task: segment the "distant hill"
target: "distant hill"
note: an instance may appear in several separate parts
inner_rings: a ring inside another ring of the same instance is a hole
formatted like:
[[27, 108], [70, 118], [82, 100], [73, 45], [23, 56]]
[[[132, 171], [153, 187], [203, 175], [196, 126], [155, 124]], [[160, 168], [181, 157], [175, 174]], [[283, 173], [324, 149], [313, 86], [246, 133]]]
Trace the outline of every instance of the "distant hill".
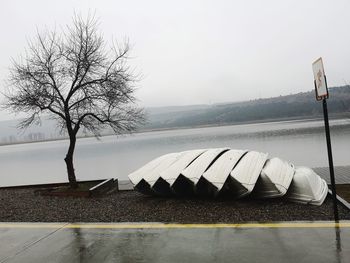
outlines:
[[[257, 122], [282, 119], [316, 118], [322, 116], [322, 103], [315, 100], [315, 91], [311, 91], [301, 93], [264, 99], [259, 99], [241, 102], [220, 104], [176, 107], [158, 108], [148, 109], [149, 121], [145, 128], [152, 129], [187, 127], [214, 125], [222, 125], [246, 122]], [[328, 108], [331, 116], [338, 115], [342, 115], [346, 116], [350, 115], [350, 86], [344, 86], [340, 87], [334, 87], [329, 89], [330, 97], [328, 101]]]
[[[166, 129], [207, 126], [224, 125], [252, 122], [262, 122], [266, 121], [322, 117], [322, 103], [315, 100], [315, 95], [314, 91], [311, 91], [285, 96], [231, 103], [225, 103], [209, 105], [171, 106], [170, 107], [146, 108], [148, 123], [139, 130], [144, 131], [156, 129]], [[54, 121], [46, 119], [42, 121], [42, 126], [34, 126], [23, 132], [16, 129], [17, 120], [6, 121], [0, 122], [0, 144], [5, 144], [21, 142], [36, 141], [65, 138], [67, 136], [59, 133], [55, 126]], [[343, 86], [341, 87], [334, 87], [329, 89], [330, 97], [328, 104], [329, 113], [331, 117], [350, 117], [350, 86]], [[105, 130], [103, 134], [110, 134], [111, 130]]]

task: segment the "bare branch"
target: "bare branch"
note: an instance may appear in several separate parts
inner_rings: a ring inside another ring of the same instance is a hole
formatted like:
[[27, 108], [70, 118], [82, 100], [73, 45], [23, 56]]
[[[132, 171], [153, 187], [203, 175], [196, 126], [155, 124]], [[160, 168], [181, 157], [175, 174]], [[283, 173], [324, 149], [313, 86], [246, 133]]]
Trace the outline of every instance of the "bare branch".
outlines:
[[34, 124], [42, 114], [48, 114], [50, 118], [56, 120], [59, 127], [65, 129], [70, 136], [75, 136], [81, 128], [86, 132], [99, 136], [101, 132], [109, 127], [116, 133], [132, 132], [145, 121], [143, 110], [135, 107], [134, 86], [136, 79], [126, 64], [131, 47], [127, 41], [122, 45], [112, 45], [112, 49], [107, 49], [103, 37], [99, 34], [97, 21], [93, 15], [84, 20], [79, 16], [73, 16], [73, 23], [59, 34], [55, 31], [49, 32], [37, 33], [35, 40], [29, 42], [26, 54], [22, 60], [13, 62], [10, 72], [8, 91], [6, 95], [7, 101], [5, 106], [15, 112], [27, 112], [30, 116], [20, 124], [21, 128]]

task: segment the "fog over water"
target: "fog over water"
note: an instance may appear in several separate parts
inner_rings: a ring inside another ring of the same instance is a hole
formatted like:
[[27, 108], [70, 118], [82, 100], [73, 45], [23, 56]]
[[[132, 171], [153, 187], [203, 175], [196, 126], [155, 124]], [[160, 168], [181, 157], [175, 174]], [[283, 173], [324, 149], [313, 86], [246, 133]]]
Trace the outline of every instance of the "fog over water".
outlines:
[[[163, 154], [179, 151], [202, 148], [228, 147], [236, 149], [247, 149], [268, 152], [270, 157], [276, 156], [289, 161], [297, 165], [303, 165], [311, 167], [323, 167], [328, 166], [323, 121], [310, 120], [238, 125], [202, 128], [147, 132], [122, 137], [112, 136], [103, 137], [99, 141], [94, 138], [78, 139], [75, 157], [76, 175], [79, 180], [89, 179], [112, 178], [127, 179], [127, 175], [149, 161]], [[0, 186], [62, 182], [67, 180], [65, 164], [63, 160], [68, 146], [68, 141], [47, 142], [0, 146]], [[334, 161], [335, 165], [350, 165], [350, 119], [345, 119], [331, 121], [331, 130]]]

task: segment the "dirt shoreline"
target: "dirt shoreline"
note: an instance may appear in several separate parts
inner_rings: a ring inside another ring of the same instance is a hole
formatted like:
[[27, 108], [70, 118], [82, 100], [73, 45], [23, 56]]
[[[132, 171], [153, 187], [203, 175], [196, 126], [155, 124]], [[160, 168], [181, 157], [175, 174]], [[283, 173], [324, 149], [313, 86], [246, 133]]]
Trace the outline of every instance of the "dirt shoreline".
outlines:
[[[245, 199], [240, 200], [220, 199], [202, 199], [196, 198], [188, 199], [151, 197], [143, 195], [135, 191], [119, 191], [103, 197], [86, 198], [66, 197], [52, 197], [35, 195], [33, 189], [0, 189], [0, 222], [7, 222], [158, 222], [181, 223], [227, 223], [289, 221], [312, 221], [333, 220], [333, 210], [331, 198], [329, 196], [321, 207], [292, 203], [282, 199], [263, 200]], [[350, 220], [350, 211], [339, 204], [339, 214], [341, 220]]]

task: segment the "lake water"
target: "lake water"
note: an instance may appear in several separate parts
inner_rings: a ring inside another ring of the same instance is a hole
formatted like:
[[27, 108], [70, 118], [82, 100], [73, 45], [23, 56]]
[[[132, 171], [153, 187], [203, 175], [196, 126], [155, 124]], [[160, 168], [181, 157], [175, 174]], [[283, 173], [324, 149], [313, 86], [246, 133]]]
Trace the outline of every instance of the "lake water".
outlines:
[[[276, 156], [289, 161], [297, 165], [303, 165], [311, 167], [321, 167], [328, 166], [327, 153], [323, 122], [318, 120], [311, 120], [307, 121], [292, 121], [200, 128], [150, 132], [140, 133], [129, 136], [108, 136], [97, 140], [93, 138], [78, 139], [75, 156], [75, 167], [77, 178], [81, 180], [89, 179], [118, 178], [125, 181], [128, 174], [154, 158], [166, 153], [201, 148], [228, 147], [236, 149], [250, 149], [269, 153], [270, 158]], [[0, 186], [5, 186], [62, 182], [66, 181], [66, 167], [63, 159], [68, 146], [68, 141], [47, 142], [0, 146]], [[331, 120], [332, 146], [335, 165], [350, 165], [350, 120], [346, 119]]]

